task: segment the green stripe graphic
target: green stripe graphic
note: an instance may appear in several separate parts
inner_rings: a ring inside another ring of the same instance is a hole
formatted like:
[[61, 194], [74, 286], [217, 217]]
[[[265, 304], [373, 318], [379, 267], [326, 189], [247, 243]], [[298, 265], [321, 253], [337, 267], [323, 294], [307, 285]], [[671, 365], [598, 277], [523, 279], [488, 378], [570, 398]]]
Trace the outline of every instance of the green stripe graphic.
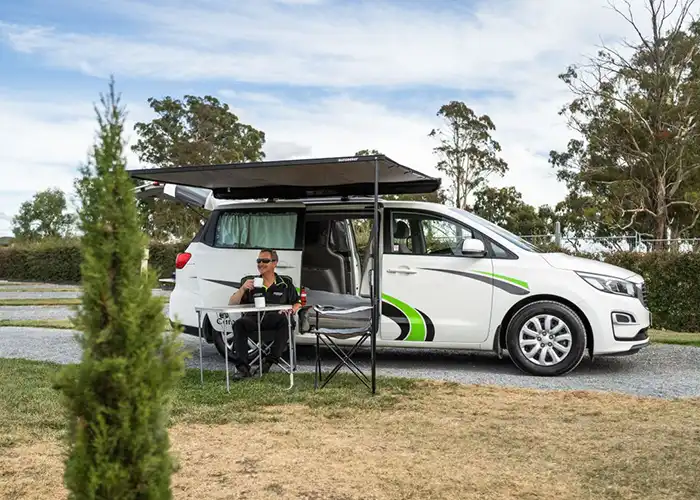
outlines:
[[510, 277], [503, 275], [482, 271], [472, 271], [484, 275], [504, 280], [522, 287], [529, 290], [529, 286], [527, 282]]
[[394, 297], [389, 296], [385, 294], [382, 294], [382, 298], [396, 307], [404, 314], [406, 315], [410, 325], [410, 330], [408, 336], [403, 340], [408, 341], [424, 341], [426, 336], [426, 327], [422, 316], [414, 308]]

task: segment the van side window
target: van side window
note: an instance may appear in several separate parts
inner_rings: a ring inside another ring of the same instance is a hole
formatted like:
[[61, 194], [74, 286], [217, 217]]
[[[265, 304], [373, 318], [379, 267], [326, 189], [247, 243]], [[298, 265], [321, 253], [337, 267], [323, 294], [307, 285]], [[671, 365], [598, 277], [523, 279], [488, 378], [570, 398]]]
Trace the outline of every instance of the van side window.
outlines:
[[295, 244], [298, 214], [294, 212], [224, 212], [218, 217], [214, 243], [215, 247], [230, 248], [242, 248], [249, 249], [272, 248], [283, 250], [290, 250], [295, 248]]
[[422, 255], [448, 255], [461, 256], [461, 243], [463, 239], [475, 237], [473, 231], [467, 226], [430, 214], [393, 212], [392, 217], [392, 244], [391, 253]]

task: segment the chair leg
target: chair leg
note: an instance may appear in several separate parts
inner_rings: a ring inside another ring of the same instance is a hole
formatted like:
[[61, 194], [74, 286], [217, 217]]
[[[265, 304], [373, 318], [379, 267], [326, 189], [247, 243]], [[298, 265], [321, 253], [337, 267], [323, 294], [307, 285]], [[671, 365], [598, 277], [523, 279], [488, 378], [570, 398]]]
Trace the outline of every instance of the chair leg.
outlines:
[[343, 366], [347, 366], [350, 371], [369, 389], [371, 390], [370, 382], [368, 378], [360, 368], [355, 363], [351, 358], [351, 357], [369, 335], [365, 333], [352, 347], [347, 353], [329, 337], [322, 339], [325, 345], [330, 348], [339, 359], [340, 361], [328, 375], [322, 383], [321, 388], [325, 387], [330, 380], [334, 377]]
[[318, 384], [321, 374], [320, 348], [319, 338], [319, 334], [316, 334], [315, 355], [315, 365], [314, 384], [314, 388], [318, 390]]

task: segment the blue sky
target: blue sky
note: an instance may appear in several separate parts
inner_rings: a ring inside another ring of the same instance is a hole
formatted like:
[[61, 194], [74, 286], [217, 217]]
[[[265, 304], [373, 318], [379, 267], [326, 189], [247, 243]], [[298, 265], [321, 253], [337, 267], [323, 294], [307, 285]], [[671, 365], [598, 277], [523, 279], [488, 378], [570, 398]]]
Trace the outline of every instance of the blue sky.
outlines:
[[[152, 97], [212, 94], [229, 103], [242, 120], [267, 132], [267, 158], [353, 154], [358, 149], [375, 148], [411, 167], [435, 175], [430, 129], [441, 125], [435, 114], [440, 105], [454, 99], [463, 100], [479, 114], [488, 113], [496, 124], [495, 138], [500, 142], [511, 172], [490, 182], [495, 186], [513, 185], [534, 205], [557, 202], [566, 194], [546, 160], [547, 151], [564, 147], [571, 134], [557, 111], [571, 97], [556, 76], [572, 63], [579, 62], [595, 51], [600, 38], [613, 39], [630, 35], [629, 26], [602, 0], [385, 1], [297, 0], [202, 0], [194, 3], [183, 0], [28, 0], [0, 3], [0, 160], [4, 183], [0, 188], [0, 235], [10, 234], [9, 220], [36, 191], [57, 186], [71, 195], [72, 181], [92, 142], [95, 124], [92, 106], [112, 73], [129, 112], [130, 141], [134, 122], [152, 118], [146, 99]], [[138, 158], [130, 154], [128, 168], [139, 168]], [[642, 0], [634, 0], [635, 9], [642, 8]]]

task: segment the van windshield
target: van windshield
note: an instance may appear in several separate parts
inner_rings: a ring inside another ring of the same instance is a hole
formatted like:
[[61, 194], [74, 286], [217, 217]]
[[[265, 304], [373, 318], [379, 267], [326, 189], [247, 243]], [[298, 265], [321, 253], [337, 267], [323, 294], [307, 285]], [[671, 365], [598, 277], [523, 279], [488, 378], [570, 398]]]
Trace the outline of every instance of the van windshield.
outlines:
[[489, 228], [494, 232], [520, 248], [527, 251], [539, 253], [544, 253], [544, 251], [538, 247], [519, 236], [516, 235], [474, 214], [464, 210], [453, 207], [449, 207], [450, 210], [459, 214], [470, 220], [477, 222]]

